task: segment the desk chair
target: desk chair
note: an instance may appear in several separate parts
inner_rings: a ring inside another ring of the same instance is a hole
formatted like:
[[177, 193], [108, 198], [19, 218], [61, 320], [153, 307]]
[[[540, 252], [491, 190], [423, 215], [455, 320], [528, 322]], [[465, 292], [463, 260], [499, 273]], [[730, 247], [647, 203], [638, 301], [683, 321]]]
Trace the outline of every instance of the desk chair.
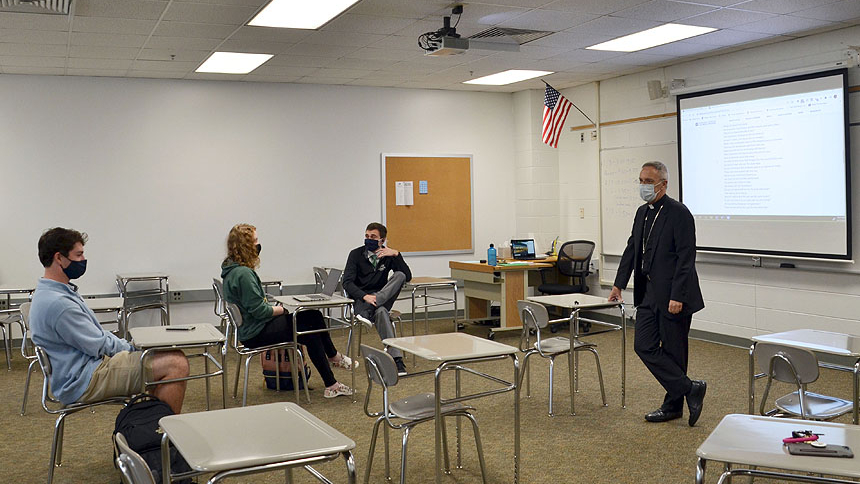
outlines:
[[[537, 289], [541, 293], [550, 295], [580, 293], [586, 293], [590, 290], [585, 280], [590, 273], [590, 264], [595, 246], [593, 241], [584, 240], [566, 241], [560, 248], [557, 256], [556, 269], [561, 275], [570, 278], [570, 284], [563, 284], [558, 281], [552, 283], [548, 282], [548, 276], [554, 269], [544, 269], [540, 270], [541, 282]], [[591, 324], [586, 322], [580, 324], [582, 331], [586, 332], [590, 331]], [[551, 326], [552, 333], [557, 331], [556, 326]]]
[[[299, 363], [292, 365], [292, 368], [304, 369], [304, 363], [302, 355], [297, 342], [286, 342], [254, 348], [246, 348], [238, 339], [238, 329], [242, 324], [243, 320], [239, 309], [237, 305], [225, 301], [226, 305], [227, 327], [226, 335], [229, 346], [236, 352], [238, 357], [236, 375], [234, 386], [233, 398], [237, 397], [239, 374], [242, 366], [242, 358], [245, 358], [244, 367], [245, 371], [243, 389], [242, 407], [246, 406], [247, 400], [250, 361], [253, 356], [269, 350], [276, 350], [285, 349], [289, 351], [290, 361]], [[299, 371], [308, 402], [310, 402], [307, 379], [304, 371]], [[276, 388], [280, 392], [280, 365], [275, 365]], [[299, 400], [300, 386], [294, 386], [296, 400]]]
[[25, 415], [32, 372], [38, 363], [38, 360], [34, 351], [32, 348], [33, 344], [29, 336], [29, 318], [30, 302], [25, 302], [19, 308], [21, 318], [21, 322], [23, 326], [21, 350], [22, 356], [29, 362], [25, 382], [21, 412], [21, 416]]
[[[520, 343], [520, 350], [525, 352], [523, 367], [523, 373], [526, 380], [527, 397], [530, 397], [529, 363], [529, 357], [536, 354], [543, 358], [549, 359], [549, 405], [548, 412], [549, 416], [553, 416], [553, 376], [554, 360], [557, 356], [569, 353], [571, 349], [571, 343], [569, 338], [561, 336], [545, 339], [541, 338], [541, 330], [546, 328], [550, 323], [562, 321], [560, 320], [550, 321], [546, 307], [541, 304], [520, 299], [517, 304], [523, 323], [523, 328]], [[601, 367], [598, 353], [594, 344], [578, 340], [574, 340], [573, 351], [587, 351], [592, 353], [595, 358], [600, 386], [603, 406], [607, 405]], [[533, 346], [529, 346], [532, 330], [536, 336], [536, 341]], [[571, 396], [576, 389], [571, 388]]]
[[221, 280], [214, 277], [212, 286], [215, 296], [215, 304], [213, 310], [215, 315], [219, 317], [220, 321], [219, 327], [222, 332], [226, 331], [227, 323], [227, 319], [226, 302], [223, 296], [223, 284]]
[[[831, 420], [849, 412], [853, 409], [853, 402], [834, 397], [816, 394], [806, 390], [807, 385], [816, 381], [819, 376], [819, 366], [817, 358], [812, 351], [804, 349], [769, 343], [758, 343], [755, 347], [754, 354], [761, 372], [767, 374], [768, 378], [759, 409], [761, 415], [770, 416], [779, 412], [809, 420]], [[765, 411], [766, 401], [773, 379], [786, 383], [796, 384], [797, 390], [775, 400], [776, 408]]]
[[23, 336], [25, 330], [21, 321], [19, 311], [17, 308], [13, 308], [0, 311], [0, 334], [2, 334], [4, 351], [7, 365], [7, 371], [11, 371], [11, 362], [12, 342], [13, 338], [12, 331], [12, 327], [15, 325], [19, 326]]
[[58, 468], [61, 464], [63, 439], [65, 418], [72, 413], [102, 405], [109, 404], [126, 405], [126, 397], [115, 397], [88, 403], [73, 403], [65, 406], [55, 398], [51, 392], [50, 383], [52, 368], [47, 352], [41, 346], [34, 346], [34, 350], [44, 378], [42, 394], [42, 408], [51, 415], [58, 415], [55, 426], [52, 443], [50, 464], [47, 481], [48, 484], [52, 483], [55, 465]]
[[[365, 359], [368, 382], [364, 406], [365, 415], [376, 419], [373, 429], [364, 482], [369, 483], [371, 467], [380, 425], [385, 422], [387, 426], [384, 431], [385, 435], [386, 480], [390, 482], [388, 438], [388, 428], [403, 431], [402, 442], [400, 483], [405, 484], [408, 436], [413, 427], [424, 422], [433, 422], [435, 417], [435, 397], [433, 393], [424, 393], [415, 395], [392, 402], [389, 392], [400, 381], [394, 359], [384, 351], [360, 344], [361, 355]], [[450, 403], [442, 406], [441, 413], [442, 417], [466, 417], [472, 422], [483, 483], [487, 484], [481, 439], [477, 422], [471, 412], [475, 408], [458, 403]], [[373, 412], [369, 410], [370, 396], [374, 382], [382, 387], [383, 395], [383, 405], [381, 411]], [[442, 429], [443, 446], [445, 450], [445, 467], [449, 469], [449, 459], [447, 451], [447, 433], [443, 424]], [[397, 423], [393, 420], [399, 420], [403, 423]]]
[[157, 484], [149, 467], [143, 458], [136, 452], [130, 448], [125, 438], [121, 433], [114, 434], [114, 440], [118, 451], [116, 459], [116, 464], [120, 471], [123, 484]]

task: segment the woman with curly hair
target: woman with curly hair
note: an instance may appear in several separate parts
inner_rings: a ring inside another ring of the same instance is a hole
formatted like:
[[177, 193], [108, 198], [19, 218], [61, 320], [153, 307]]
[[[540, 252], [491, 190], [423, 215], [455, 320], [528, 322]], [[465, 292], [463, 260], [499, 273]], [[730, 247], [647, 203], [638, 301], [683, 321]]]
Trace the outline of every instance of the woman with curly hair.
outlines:
[[[254, 269], [259, 266], [261, 246], [258, 241], [256, 227], [248, 224], [237, 224], [230, 230], [227, 240], [227, 256], [221, 266], [225, 300], [238, 306], [244, 322], [238, 329], [238, 339], [249, 349], [293, 340], [293, 316], [282, 306], [273, 306], [268, 303], [259, 277]], [[306, 346], [311, 360], [325, 383], [324, 398], [332, 398], [342, 395], [353, 395], [353, 390], [335, 379], [330, 365], [349, 370], [353, 364], [351, 359], [337, 351], [327, 331], [299, 336], [299, 343]], [[297, 327], [298, 331], [325, 329], [325, 323], [321, 311], [304, 311], [298, 314]]]

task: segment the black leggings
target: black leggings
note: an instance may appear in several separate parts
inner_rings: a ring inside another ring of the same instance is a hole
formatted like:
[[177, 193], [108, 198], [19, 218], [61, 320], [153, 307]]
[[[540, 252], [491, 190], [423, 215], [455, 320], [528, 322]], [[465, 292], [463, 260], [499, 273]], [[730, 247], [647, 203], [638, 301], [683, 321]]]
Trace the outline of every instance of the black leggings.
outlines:
[[[323, 332], [298, 336], [299, 342], [307, 347], [308, 353], [310, 358], [323, 380], [326, 388], [337, 382], [331, 369], [327, 358], [332, 358], [338, 354], [328, 332]], [[254, 337], [242, 342], [247, 348], [255, 348], [289, 341], [293, 341], [293, 331], [292, 314], [286, 312], [273, 318], [265, 324], [264, 329]], [[298, 331], [322, 329], [326, 327], [322, 313], [318, 311], [301, 311], [298, 316], [297, 327]]]

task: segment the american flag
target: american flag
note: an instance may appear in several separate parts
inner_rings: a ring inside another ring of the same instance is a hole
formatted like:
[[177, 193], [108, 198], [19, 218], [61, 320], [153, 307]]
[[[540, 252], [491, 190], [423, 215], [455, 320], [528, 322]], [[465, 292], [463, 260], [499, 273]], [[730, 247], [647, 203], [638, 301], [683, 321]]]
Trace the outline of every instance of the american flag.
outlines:
[[543, 115], [543, 120], [542, 139], [544, 143], [557, 149], [558, 139], [560, 135], [565, 121], [572, 104], [556, 90], [547, 83], [545, 93], [545, 105]]

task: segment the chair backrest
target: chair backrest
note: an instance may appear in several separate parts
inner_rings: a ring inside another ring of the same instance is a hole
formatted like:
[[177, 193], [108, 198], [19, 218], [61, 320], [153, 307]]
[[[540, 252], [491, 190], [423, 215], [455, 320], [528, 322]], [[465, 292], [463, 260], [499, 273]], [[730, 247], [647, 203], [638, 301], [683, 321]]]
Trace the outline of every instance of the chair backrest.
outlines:
[[313, 267], [315, 282], [315, 287], [314, 292], [318, 293], [322, 291], [325, 282], [328, 277], [328, 272], [325, 268], [321, 267]]
[[366, 363], [365, 367], [369, 379], [375, 383], [383, 385], [383, 387], [388, 387], [396, 385], [398, 381], [398, 373], [396, 365], [393, 358], [387, 352], [362, 344], [360, 347], [360, 352]]
[[567, 276], [582, 277], [588, 274], [589, 268], [595, 245], [593, 241], [584, 240], [566, 241], [561, 247], [559, 251], [556, 266], [560, 273]]
[[225, 306], [228, 319], [236, 328], [240, 327], [243, 323], [243, 319], [239, 308], [236, 304], [227, 302], [225, 300], [226, 306]]
[[22, 337], [21, 352], [25, 358], [33, 358], [28, 349], [32, 344], [30, 341], [29, 332], [29, 315], [31, 302], [27, 302], [23, 303], [18, 308], [21, 316], [21, 320], [25, 333]]
[[29, 326], [28, 322], [29, 320], [30, 302], [25, 302], [20, 305], [18, 309], [21, 315], [22, 321], [26, 329], [29, 330]]
[[757, 343], [754, 352], [760, 371], [766, 374], [771, 373], [771, 363], [773, 367], [773, 378], [782, 382], [795, 384], [799, 381], [802, 384], [812, 383], [819, 378], [819, 369], [817, 357], [810, 350], [769, 343]]
[[213, 282], [212, 286], [216, 297], [214, 311], [216, 315], [222, 318], [226, 317], [225, 301], [223, 295], [223, 282], [217, 278], [213, 278]]
[[130, 448], [125, 438], [120, 432], [115, 435], [115, 441], [118, 451], [118, 455], [116, 460], [122, 476], [122, 480], [124, 484], [155, 484], [155, 480], [149, 467], [145, 461], [140, 455]]
[[39, 346], [35, 346], [34, 349], [37, 358], [42, 372], [45, 378], [46, 382], [49, 382], [52, 372], [52, 367], [47, 353], [43, 348]]
[[542, 329], [547, 327], [549, 319], [548, 312], [544, 305], [534, 302], [525, 300], [517, 301], [517, 307], [524, 325], [530, 329]]

